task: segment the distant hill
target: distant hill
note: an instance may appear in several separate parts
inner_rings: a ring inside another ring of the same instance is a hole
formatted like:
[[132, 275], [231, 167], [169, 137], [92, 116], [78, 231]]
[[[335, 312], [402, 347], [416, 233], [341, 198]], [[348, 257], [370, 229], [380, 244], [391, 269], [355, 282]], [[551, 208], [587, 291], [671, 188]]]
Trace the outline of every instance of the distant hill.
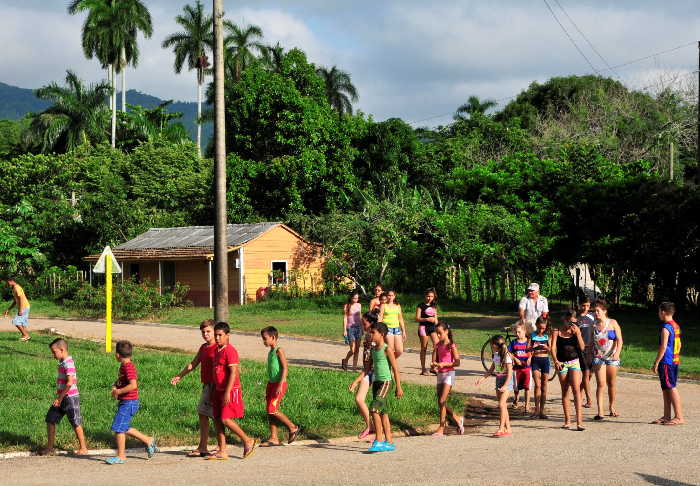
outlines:
[[[15, 120], [23, 117], [28, 113], [41, 112], [51, 104], [34, 96], [33, 90], [17, 87], [0, 82], [0, 119], [6, 119]], [[177, 101], [168, 106], [169, 112], [178, 112], [184, 114], [180, 120], [189, 132], [192, 139], [196, 141], [196, 128], [195, 123], [197, 111], [197, 106], [195, 102], [187, 102]], [[157, 106], [166, 100], [134, 90], [127, 90], [127, 103], [152, 108]], [[213, 127], [211, 123], [207, 123], [202, 126], [202, 145], [205, 149], [209, 138], [213, 136]], [[118, 94], [118, 101], [120, 104], [120, 98]], [[207, 108], [205, 104], [203, 110]]]

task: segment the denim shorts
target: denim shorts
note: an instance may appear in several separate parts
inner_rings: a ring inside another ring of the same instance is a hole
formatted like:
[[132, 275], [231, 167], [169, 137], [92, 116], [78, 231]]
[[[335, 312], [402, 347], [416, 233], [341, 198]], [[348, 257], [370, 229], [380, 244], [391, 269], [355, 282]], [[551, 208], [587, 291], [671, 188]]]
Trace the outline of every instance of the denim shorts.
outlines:
[[353, 341], [360, 341], [362, 337], [363, 333], [362, 327], [358, 326], [352, 326], [347, 329], [347, 336], [345, 336], [345, 343], [348, 344]]
[[621, 365], [621, 361], [619, 360], [613, 360], [604, 358], [600, 358], [594, 357], [593, 360], [593, 366], [604, 365], [611, 366], [615, 366], [619, 367]]
[[16, 326], [29, 327], [29, 318], [30, 308], [28, 307], [22, 310], [22, 315], [16, 314], [12, 320], [12, 324]]
[[539, 371], [543, 374], [548, 375], [550, 372], [550, 362], [549, 357], [545, 356], [533, 356], [531, 363], [531, 367], [532, 371]]
[[111, 428], [112, 431], [116, 433], [124, 433], [131, 428], [131, 421], [133, 417], [137, 412], [139, 408], [139, 400], [123, 400], [118, 403], [117, 409]]
[[401, 336], [402, 334], [401, 329], [400, 327], [397, 327], [393, 328], [388, 328], [388, 335], [392, 335]]

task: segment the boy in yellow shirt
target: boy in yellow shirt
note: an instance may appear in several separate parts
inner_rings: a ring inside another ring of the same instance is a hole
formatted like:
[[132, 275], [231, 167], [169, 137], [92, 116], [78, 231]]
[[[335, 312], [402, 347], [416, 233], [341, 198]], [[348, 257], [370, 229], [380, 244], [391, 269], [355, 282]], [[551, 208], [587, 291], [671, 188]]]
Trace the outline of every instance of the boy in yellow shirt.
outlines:
[[13, 302], [4, 313], [4, 317], [7, 317], [9, 312], [13, 307], [17, 306], [17, 314], [13, 317], [12, 322], [17, 328], [21, 334], [20, 340], [25, 342], [30, 340], [30, 336], [27, 329], [29, 325], [29, 319], [30, 305], [23, 288], [12, 279], [8, 279], [6, 283], [11, 287], [13, 296]]

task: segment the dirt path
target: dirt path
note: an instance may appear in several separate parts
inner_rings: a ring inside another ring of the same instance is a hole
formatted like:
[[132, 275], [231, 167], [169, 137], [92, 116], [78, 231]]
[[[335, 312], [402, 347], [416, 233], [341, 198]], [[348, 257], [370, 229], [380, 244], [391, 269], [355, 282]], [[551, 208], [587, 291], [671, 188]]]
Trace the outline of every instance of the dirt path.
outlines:
[[[292, 446], [260, 451], [248, 461], [235, 460], [213, 464], [185, 458], [179, 453], [162, 454], [148, 463], [139, 454], [115, 477], [113, 468], [103, 465], [98, 458], [81, 459], [60, 457], [2, 460], [1, 467], [9, 473], [9, 484], [49, 484], [56, 471], [69, 474], [73, 484], [122, 484], [126, 481], [149, 482], [153, 484], [220, 483], [221, 473], [239, 481], [253, 481], [257, 484], [338, 484], [342, 483], [385, 484], [424, 484], [430, 481], [452, 481], [456, 484], [500, 483], [513, 484], [532, 481], [536, 484], [662, 484], [677, 485], [698, 484], [697, 450], [700, 421], [694, 416], [696, 404], [700, 403], [700, 385], [681, 383], [680, 388], [687, 417], [687, 425], [670, 427], [648, 425], [648, 421], [660, 415], [661, 397], [657, 381], [622, 377], [619, 381], [618, 407], [622, 417], [598, 423], [592, 421], [593, 409], [585, 409], [586, 432], [561, 431], [561, 403], [558, 384], [552, 382], [548, 421], [514, 418], [514, 437], [496, 440], [489, 436], [492, 426], [483, 427], [464, 437], [453, 436], [444, 438], [418, 437], [397, 439], [397, 452], [369, 456], [363, 453], [367, 445], [360, 442], [337, 442]], [[136, 344], [183, 349], [194, 352], [200, 344], [198, 329], [116, 324], [114, 330], [114, 339], [129, 339]], [[345, 346], [299, 339], [281, 338], [292, 364], [337, 368]], [[33, 329], [55, 328], [71, 336], [102, 340], [104, 323], [40, 319], [32, 319]], [[464, 360], [458, 372], [457, 389], [490, 403], [493, 397], [493, 381], [476, 388], [473, 382], [481, 370], [479, 361]], [[257, 336], [234, 334], [231, 339], [243, 358], [263, 360], [267, 353]], [[432, 385], [435, 378], [419, 376], [418, 354], [407, 353], [399, 359], [403, 380]], [[390, 471], [393, 476], [375, 477], [376, 471]]]

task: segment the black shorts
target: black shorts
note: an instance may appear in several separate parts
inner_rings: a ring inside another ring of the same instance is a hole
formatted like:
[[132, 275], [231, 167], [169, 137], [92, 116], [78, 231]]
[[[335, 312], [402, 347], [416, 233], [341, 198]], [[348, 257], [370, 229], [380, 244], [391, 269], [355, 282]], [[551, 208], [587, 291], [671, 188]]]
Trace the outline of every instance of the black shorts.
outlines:
[[76, 427], [82, 425], [82, 418], [80, 408], [79, 396], [65, 396], [58, 407], [52, 405], [47, 412], [45, 419], [46, 423], [57, 425], [61, 421], [64, 415], [67, 416], [71, 426]]
[[388, 392], [391, 386], [392, 381], [375, 381], [372, 383], [373, 399], [370, 405], [370, 411], [376, 413], [382, 414], [386, 413], [387, 401]]
[[425, 322], [421, 324], [424, 326], [426, 335], [428, 336], [431, 334], [436, 332], [436, 324], [432, 323]]

